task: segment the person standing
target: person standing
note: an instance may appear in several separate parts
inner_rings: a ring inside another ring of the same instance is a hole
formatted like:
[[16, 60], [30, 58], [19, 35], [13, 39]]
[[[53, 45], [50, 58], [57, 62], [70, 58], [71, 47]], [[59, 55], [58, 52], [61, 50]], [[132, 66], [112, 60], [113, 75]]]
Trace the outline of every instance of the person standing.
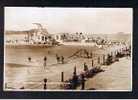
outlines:
[[31, 62], [31, 57], [28, 57], [28, 61]]
[[60, 59], [60, 57], [56, 54], [57, 63], [59, 63]]
[[44, 70], [47, 64], [47, 57], [45, 55], [44, 60]]
[[61, 56], [61, 61], [63, 65], [64, 63], [64, 58], [65, 57]]
[[87, 71], [88, 69], [88, 67], [85, 61], [84, 64], [84, 71]]

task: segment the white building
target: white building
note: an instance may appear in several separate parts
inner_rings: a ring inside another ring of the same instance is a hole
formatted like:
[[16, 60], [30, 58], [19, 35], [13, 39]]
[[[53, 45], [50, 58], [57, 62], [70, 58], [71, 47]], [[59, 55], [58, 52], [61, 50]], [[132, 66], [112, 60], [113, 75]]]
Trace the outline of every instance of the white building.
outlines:
[[42, 25], [38, 23], [32, 23], [36, 25], [37, 25], [38, 28], [37, 29], [33, 29], [26, 31], [12, 31], [6, 32], [6, 43], [10, 43], [14, 44], [16, 43], [23, 44], [21, 43], [26, 44], [52, 44], [56, 43], [56, 39], [54, 35], [48, 33], [47, 29], [43, 28], [42, 29]]

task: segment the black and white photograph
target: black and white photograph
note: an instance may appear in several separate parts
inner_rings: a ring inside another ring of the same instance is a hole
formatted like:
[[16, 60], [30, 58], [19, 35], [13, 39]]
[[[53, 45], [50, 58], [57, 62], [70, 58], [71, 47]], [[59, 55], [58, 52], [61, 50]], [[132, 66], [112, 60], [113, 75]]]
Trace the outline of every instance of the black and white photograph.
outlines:
[[3, 90], [6, 91], [74, 91], [96, 91], [132, 91], [132, 70], [133, 68], [132, 63], [133, 51], [132, 53], [133, 19], [133, 8], [92, 8], [58, 7], [4, 7], [4, 67]]

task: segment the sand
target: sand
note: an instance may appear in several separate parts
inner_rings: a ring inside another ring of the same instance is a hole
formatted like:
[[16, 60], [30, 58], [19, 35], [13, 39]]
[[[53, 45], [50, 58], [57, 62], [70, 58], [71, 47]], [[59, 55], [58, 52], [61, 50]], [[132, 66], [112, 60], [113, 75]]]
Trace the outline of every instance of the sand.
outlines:
[[[63, 45], [61, 46], [52, 47], [46, 48], [42, 48], [18, 47], [6, 47], [6, 51], [5, 70], [5, 78], [4, 80], [6, 84], [7, 82], [7, 89], [12, 88], [14, 88], [10, 90], [16, 90], [24, 86], [25, 89], [38, 90], [43, 90], [43, 79], [46, 78], [47, 78], [49, 83], [53, 82], [52, 83], [47, 85], [48, 89], [53, 90], [60, 89], [60, 84], [57, 84], [57, 82], [61, 82], [61, 72], [64, 72], [64, 80], [66, 80], [73, 76], [73, 70], [76, 65], [77, 70], [77, 74], [79, 74], [83, 72], [83, 63], [86, 62], [90, 69], [92, 67], [91, 64], [92, 59], [80, 58], [73, 57], [71, 58], [67, 58], [70, 56], [75, 52], [79, 50], [80, 49], [84, 48], [88, 50], [90, 53], [90, 51], [94, 53], [95, 55], [93, 59], [95, 59], [95, 63], [97, 66], [97, 57], [102, 55], [105, 54], [111, 53], [111, 51], [120, 50], [121, 46], [108, 47], [104, 48], [100, 48], [91, 46], [87, 46], [83, 45], [84, 46], [72, 45]], [[94, 79], [98, 81], [91, 82], [95, 84], [90, 84], [86, 85], [91, 87], [86, 88], [88, 89], [93, 87], [97, 89], [105, 89], [112, 88], [112, 86], [110, 84], [108, 88], [103, 88], [98, 85], [101, 79], [97, 78], [96, 79]], [[57, 64], [55, 56], [55, 54], [58, 54], [59, 56], [63, 55], [65, 58], [65, 63], [63, 64]], [[115, 71], [119, 72], [119, 68], [117, 67], [110, 67], [114, 69], [109, 69], [108, 68], [107, 66], [107, 71], [108, 73], [108, 70], [114, 71], [112, 72], [109, 71], [108, 75], [114, 78], [114, 74], [112, 74]], [[43, 67], [43, 57], [46, 55], [48, 59], [46, 68]], [[28, 62], [28, 56], [30, 56], [32, 57], [32, 61], [30, 62]], [[125, 72], [128, 74], [132, 72], [126, 67], [127, 70], [129, 70]], [[104, 85], [106, 85], [108, 82], [105, 81]], [[96, 76], [100, 75], [101, 74], [97, 74]], [[129, 89], [125, 87], [123, 87], [126, 89]], [[123, 88], [119, 88], [118, 88], [119, 90]], [[126, 78], [124, 81], [127, 80]], [[120, 66], [120, 64], [117, 65]], [[125, 63], [124, 67], [126, 65]], [[99, 76], [100, 78], [102, 77], [100, 76]], [[104, 79], [106, 79], [105, 76]], [[119, 86], [121, 87], [123, 85]], [[117, 76], [120, 77], [122, 76]], [[93, 79], [96, 77], [92, 78]], [[129, 85], [128, 83], [127, 86]]]

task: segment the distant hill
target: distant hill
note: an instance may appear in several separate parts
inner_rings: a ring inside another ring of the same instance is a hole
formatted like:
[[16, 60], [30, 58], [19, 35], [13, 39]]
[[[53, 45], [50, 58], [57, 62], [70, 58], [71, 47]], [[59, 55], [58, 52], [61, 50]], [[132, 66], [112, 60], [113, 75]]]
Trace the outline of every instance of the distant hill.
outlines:
[[32, 33], [38, 30], [34, 29], [30, 29], [32, 30], [20, 31], [8, 31], [4, 32], [8, 35], [9, 34], [25, 34]]

